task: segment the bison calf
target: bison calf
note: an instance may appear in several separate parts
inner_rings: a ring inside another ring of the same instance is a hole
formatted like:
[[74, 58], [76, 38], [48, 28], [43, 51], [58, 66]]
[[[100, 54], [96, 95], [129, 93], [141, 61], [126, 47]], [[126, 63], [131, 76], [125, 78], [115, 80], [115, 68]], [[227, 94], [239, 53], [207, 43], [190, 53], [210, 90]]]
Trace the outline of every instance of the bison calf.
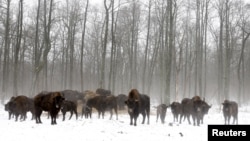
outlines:
[[74, 112], [76, 116], [76, 119], [78, 119], [77, 106], [77, 104], [75, 102], [67, 100], [66, 100], [64, 101], [63, 102], [61, 107], [61, 111], [63, 115], [63, 122], [65, 119], [66, 112], [68, 112], [69, 110], [70, 114], [69, 121], [72, 117]]
[[157, 115], [156, 122], [158, 122], [158, 119], [160, 115], [160, 118], [163, 125], [165, 123], [165, 119], [166, 113], [168, 106], [165, 104], [161, 104], [156, 107], [157, 109]]
[[92, 115], [92, 108], [87, 106], [86, 104], [82, 106], [82, 116], [83, 118], [83, 114], [87, 120], [88, 116], [90, 119]]
[[225, 124], [230, 124], [231, 115], [233, 118], [233, 124], [235, 124], [235, 121], [237, 125], [238, 123], [238, 104], [234, 101], [224, 100], [223, 104], [222, 102], [223, 108], [223, 115], [225, 120]]
[[172, 102], [170, 105], [171, 111], [173, 115], [173, 121], [176, 122], [174, 121], [178, 122], [179, 114], [180, 116], [182, 112], [182, 108], [181, 103], [177, 102]]

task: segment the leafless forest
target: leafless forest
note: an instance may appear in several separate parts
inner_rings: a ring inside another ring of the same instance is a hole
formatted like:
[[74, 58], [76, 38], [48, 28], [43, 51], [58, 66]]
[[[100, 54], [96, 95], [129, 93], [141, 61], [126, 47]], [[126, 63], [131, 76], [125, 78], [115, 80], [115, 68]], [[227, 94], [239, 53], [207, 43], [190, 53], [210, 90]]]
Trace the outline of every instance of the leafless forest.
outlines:
[[0, 0], [0, 99], [5, 99], [17, 95], [35, 96], [38, 92], [45, 90], [49, 91], [70, 89], [80, 91], [93, 90], [100, 88], [110, 89], [114, 95], [122, 93], [127, 94], [131, 88], [136, 88], [141, 92], [149, 95], [160, 102], [168, 103], [175, 100], [179, 101], [184, 97], [190, 97], [194, 95], [205, 97], [207, 101], [219, 103], [226, 98], [235, 100], [242, 103], [247, 103], [250, 98], [250, 38], [250, 4], [243, 0], [99, 0], [98, 4], [90, 0]]

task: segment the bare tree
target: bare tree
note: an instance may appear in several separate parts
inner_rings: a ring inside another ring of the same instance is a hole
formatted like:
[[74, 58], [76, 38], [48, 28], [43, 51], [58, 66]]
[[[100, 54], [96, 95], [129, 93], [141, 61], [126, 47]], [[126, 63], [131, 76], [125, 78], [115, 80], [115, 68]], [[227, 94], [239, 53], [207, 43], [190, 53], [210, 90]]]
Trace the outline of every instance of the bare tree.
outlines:
[[2, 92], [5, 93], [7, 89], [9, 78], [9, 58], [10, 42], [10, 34], [9, 36], [10, 32], [10, 6], [11, 0], [7, 0], [6, 13], [6, 20], [4, 24], [5, 29], [4, 38], [4, 54], [3, 65], [2, 82]]
[[13, 91], [15, 96], [19, 95], [18, 94], [18, 89], [17, 85], [18, 81], [19, 63], [19, 54], [21, 46], [22, 37], [23, 21], [23, 0], [20, 0], [19, 3], [17, 21], [16, 39], [16, 43], [14, 55], [14, 66], [13, 83]]
[[83, 91], [84, 81], [83, 83], [84, 78], [83, 71], [83, 52], [85, 44], [85, 34], [86, 26], [87, 18], [88, 10], [89, 0], [87, 0], [85, 9], [84, 14], [84, 21], [83, 26], [82, 37], [81, 41], [82, 39], [81, 46], [81, 54], [80, 58], [81, 56], [80, 61], [80, 68], [81, 84], [81, 91]]
[[105, 20], [105, 27], [104, 38], [102, 50], [102, 57], [101, 70], [101, 74], [100, 83], [99, 81], [100, 88], [104, 88], [105, 86], [105, 71], [106, 57], [106, 53], [108, 40], [109, 24], [109, 11], [111, 7], [111, 3], [112, 5], [111, 1], [108, 6], [107, 1], [108, 0], [104, 0], [105, 14], [106, 14], [105, 17], [106, 15]]

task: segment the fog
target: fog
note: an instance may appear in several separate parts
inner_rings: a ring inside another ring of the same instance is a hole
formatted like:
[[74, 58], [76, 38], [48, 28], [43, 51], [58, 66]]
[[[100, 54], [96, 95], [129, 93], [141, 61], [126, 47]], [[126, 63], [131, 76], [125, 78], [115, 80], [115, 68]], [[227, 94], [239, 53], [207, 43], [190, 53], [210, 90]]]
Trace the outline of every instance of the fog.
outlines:
[[[0, 16], [0, 95], [2, 100], [7, 99], [12, 96], [19, 95], [33, 96], [42, 91], [55, 91], [69, 89], [81, 91], [90, 90], [94, 91], [98, 88], [110, 89], [113, 95], [117, 95], [122, 93], [127, 94], [133, 88], [137, 88], [140, 93], [148, 94], [155, 103], [169, 103], [173, 101], [179, 101], [183, 98], [198, 95], [204, 98], [210, 103], [220, 104], [225, 99], [234, 100], [242, 104], [248, 104], [250, 98], [249, 94], [250, 74], [250, 46], [249, 37], [250, 33], [249, 4], [240, 0], [228, 1], [202, 1], [198, 4], [194, 1], [171, 0], [170, 2], [157, 0], [140, 1], [136, 0], [123, 0], [115, 1], [107, 0], [97, 4], [92, 2], [87, 5], [87, 1], [75, 0], [66, 2], [41, 0], [39, 6], [37, 2], [33, 4], [28, 3], [10, 2], [10, 8], [7, 1], [1, 1]], [[227, 9], [223, 10], [226, 5]]]

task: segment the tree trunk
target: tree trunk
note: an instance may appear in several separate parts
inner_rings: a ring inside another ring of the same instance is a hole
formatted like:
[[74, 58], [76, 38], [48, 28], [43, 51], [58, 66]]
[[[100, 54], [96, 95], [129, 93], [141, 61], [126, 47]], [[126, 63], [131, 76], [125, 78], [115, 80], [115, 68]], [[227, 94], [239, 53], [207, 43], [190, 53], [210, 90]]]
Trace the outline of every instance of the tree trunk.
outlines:
[[104, 38], [102, 50], [102, 56], [101, 71], [101, 78], [99, 84], [100, 88], [105, 88], [105, 73], [106, 53], [107, 48], [108, 36], [109, 19], [109, 8], [110, 10], [111, 2], [109, 6], [108, 7], [107, 2], [108, 1], [104, 0], [104, 5], [106, 13], [105, 24], [105, 29]]
[[148, 76], [146, 76], [148, 68], [147, 69], [148, 59], [148, 54], [149, 42], [150, 34], [151, 18], [151, 9], [152, 3], [151, 5], [152, 1], [150, 0], [149, 0], [148, 11], [148, 16], [147, 27], [147, 31], [146, 44], [144, 54], [145, 54], [144, 57], [144, 61], [142, 77], [142, 89], [143, 93], [147, 93], [145, 92], [146, 90], [145, 85], [149, 83], [146, 83], [148, 79], [146, 77]]
[[85, 43], [85, 36], [86, 24], [87, 20], [88, 8], [89, 0], [87, 0], [86, 6], [85, 8], [84, 21], [82, 34], [82, 38], [81, 41], [82, 39], [81, 46], [81, 54], [80, 58], [81, 56], [80, 61], [80, 69], [81, 85], [81, 90], [83, 93], [84, 89], [84, 84], [83, 79], [84, 81], [83, 68], [83, 54]]
[[13, 83], [13, 92], [16, 97], [18, 94], [18, 89], [17, 82], [18, 84], [18, 79], [19, 65], [18, 67], [19, 61], [19, 53], [21, 46], [22, 34], [23, 18], [23, 0], [20, 0], [19, 3], [17, 24], [17, 31], [16, 35], [17, 33], [16, 42], [16, 46], [14, 54], [14, 66]]
[[4, 52], [3, 69], [2, 86], [2, 92], [4, 93], [6, 92], [9, 80], [9, 57], [10, 41], [9, 33], [10, 31], [10, 4], [11, 0], [7, 0], [6, 17], [5, 29], [4, 42]]

